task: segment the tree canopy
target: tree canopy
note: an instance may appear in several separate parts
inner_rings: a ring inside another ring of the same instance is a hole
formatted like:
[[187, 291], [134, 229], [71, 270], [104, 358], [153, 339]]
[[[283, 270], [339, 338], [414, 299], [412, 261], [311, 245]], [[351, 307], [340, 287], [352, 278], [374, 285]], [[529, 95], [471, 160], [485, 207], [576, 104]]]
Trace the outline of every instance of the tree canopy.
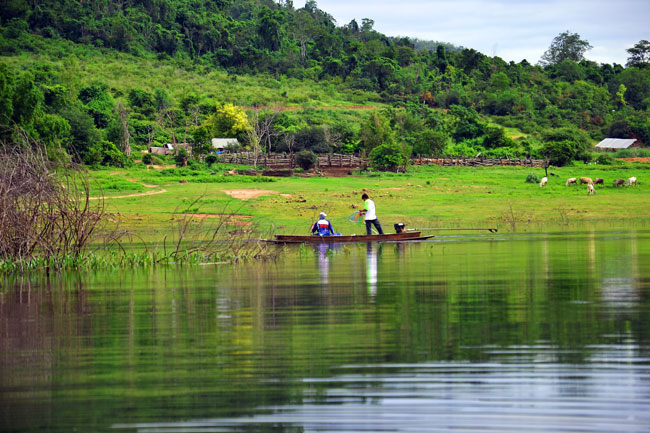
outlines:
[[579, 34], [575, 33], [570, 33], [568, 30], [555, 37], [547, 51], [542, 56], [539, 63], [544, 66], [550, 66], [557, 65], [567, 60], [578, 62], [583, 61], [585, 52], [593, 48], [586, 40], [582, 40]]
[[[650, 144], [649, 110], [650, 106], [649, 42], [644, 40], [630, 48], [627, 66], [600, 64], [584, 59], [591, 45], [575, 33], [566, 31], [557, 36], [538, 64], [508, 62], [468, 48], [401, 37], [387, 37], [374, 29], [374, 21], [369, 17], [340, 26], [312, 0], [296, 9], [291, 1], [253, 0], [171, 0], [106, 2], [102, 0], [44, 0], [40, 2], [8, 2], [0, 12], [0, 138], [5, 142], [15, 136], [17, 127], [53, 147], [60, 147], [80, 160], [100, 164], [125, 164], [115, 155], [166, 143], [192, 143], [198, 156], [211, 153], [210, 137], [237, 137], [242, 145], [263, 151], [371, 153], [376, 147], [419, 155], [473, 156], [478, 154], [495, 157], [542, 156], [545, 144], [575, 142], [575, 135], [546, 141], [543, 131], [566, 128], [585, 132], [594, 142], [616, 130]], [[105, 56], [125, 63], [117, 74], [100, 76]], [[374, 105], [374, 110], [324, 110], [327, 100], [342, 105]], [[516, 128], [526, 139], [511, 139], [504, 128]], [[288, 109], [267, 117], [263, 111], [276, 105]], [[255, 82], [258, 87], [243, 91], [244, 83]], [[155, 81], [149, 77], [163, 69]], [[216, 91], [211, 82], [221, 81]], [[151, 68], [132, 73], [133, 68]]]

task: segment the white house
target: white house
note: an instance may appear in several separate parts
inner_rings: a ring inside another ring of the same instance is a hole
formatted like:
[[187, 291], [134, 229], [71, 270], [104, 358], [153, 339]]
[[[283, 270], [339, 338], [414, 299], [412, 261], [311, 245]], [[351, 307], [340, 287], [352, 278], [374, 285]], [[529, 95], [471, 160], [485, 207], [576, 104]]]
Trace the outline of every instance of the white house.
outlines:
[[228, 147], [233, 146], [237, 146], [239, 143], [237, 139], [235, 138], [212, 138], [211, 142], [214, 149], [219, 152], [226, 150], [227, 150]]
[[613, 150], [626, 149], [633, 145], [637, 140], [635, 139], [606, 138], [597, 144], [596, 148], [600, 150]]
[[174, 150], [173, 144], [169, 143], [165, 143], [160, 147], [149, 147], [149, 153], [154, 154], [159, 154], [164, 155], [173, 154]]

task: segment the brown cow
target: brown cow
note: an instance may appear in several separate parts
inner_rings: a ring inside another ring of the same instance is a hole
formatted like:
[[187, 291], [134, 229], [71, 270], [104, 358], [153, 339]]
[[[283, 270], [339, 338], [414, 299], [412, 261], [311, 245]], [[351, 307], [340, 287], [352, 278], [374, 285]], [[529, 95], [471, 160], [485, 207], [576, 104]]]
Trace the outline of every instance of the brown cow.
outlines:
[[568, 186], [572, 184], [576, 184], [577, 180], [576, 178], [568, 178], [566, 182], [565, 186]]
[[597, 178], [594, 180], [594, 184], [600, 184], [604, 185], [604, 179], [602, 178]]
[[580, 177], [580, 179], [579, 179], [581, 184], [593, 184], [593, 180], [591, 178], [587, 177]]
[[623, 186], [625, 182], [625, 179], [616, 179], [614, 182], [613, 186], [616, 187]]

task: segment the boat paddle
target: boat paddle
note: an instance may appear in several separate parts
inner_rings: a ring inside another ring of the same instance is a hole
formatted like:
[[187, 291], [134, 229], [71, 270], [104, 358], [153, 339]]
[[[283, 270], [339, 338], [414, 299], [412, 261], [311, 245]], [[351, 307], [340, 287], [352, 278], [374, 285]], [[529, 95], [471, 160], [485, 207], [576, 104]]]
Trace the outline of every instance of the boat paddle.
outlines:
[[443, 231], [441, 230], [450, 231], [457, 231], [461, 230], [472, 231], [472, 230], [476, 231], [480, 231], [487, 230], [492, 233], [494, 233], [498, 232], [498, 228], [444, 228], [440, 227], [442, 228], [410, 228], [405, 230], [410, 231], [431, 231], [438, 230]]

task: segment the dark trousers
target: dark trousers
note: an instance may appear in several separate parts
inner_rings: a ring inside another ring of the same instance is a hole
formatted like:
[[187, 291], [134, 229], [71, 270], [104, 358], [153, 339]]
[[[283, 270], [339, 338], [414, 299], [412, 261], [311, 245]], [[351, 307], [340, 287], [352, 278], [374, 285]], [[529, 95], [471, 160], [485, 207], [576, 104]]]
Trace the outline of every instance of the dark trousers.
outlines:
[[379, 234], [384, 234], [380, 223], [377, 218], [373, 220], [365, 220], [367, 235], [372, 235], [371, 227], [374, 223], [374, 225], [377, 230]]

